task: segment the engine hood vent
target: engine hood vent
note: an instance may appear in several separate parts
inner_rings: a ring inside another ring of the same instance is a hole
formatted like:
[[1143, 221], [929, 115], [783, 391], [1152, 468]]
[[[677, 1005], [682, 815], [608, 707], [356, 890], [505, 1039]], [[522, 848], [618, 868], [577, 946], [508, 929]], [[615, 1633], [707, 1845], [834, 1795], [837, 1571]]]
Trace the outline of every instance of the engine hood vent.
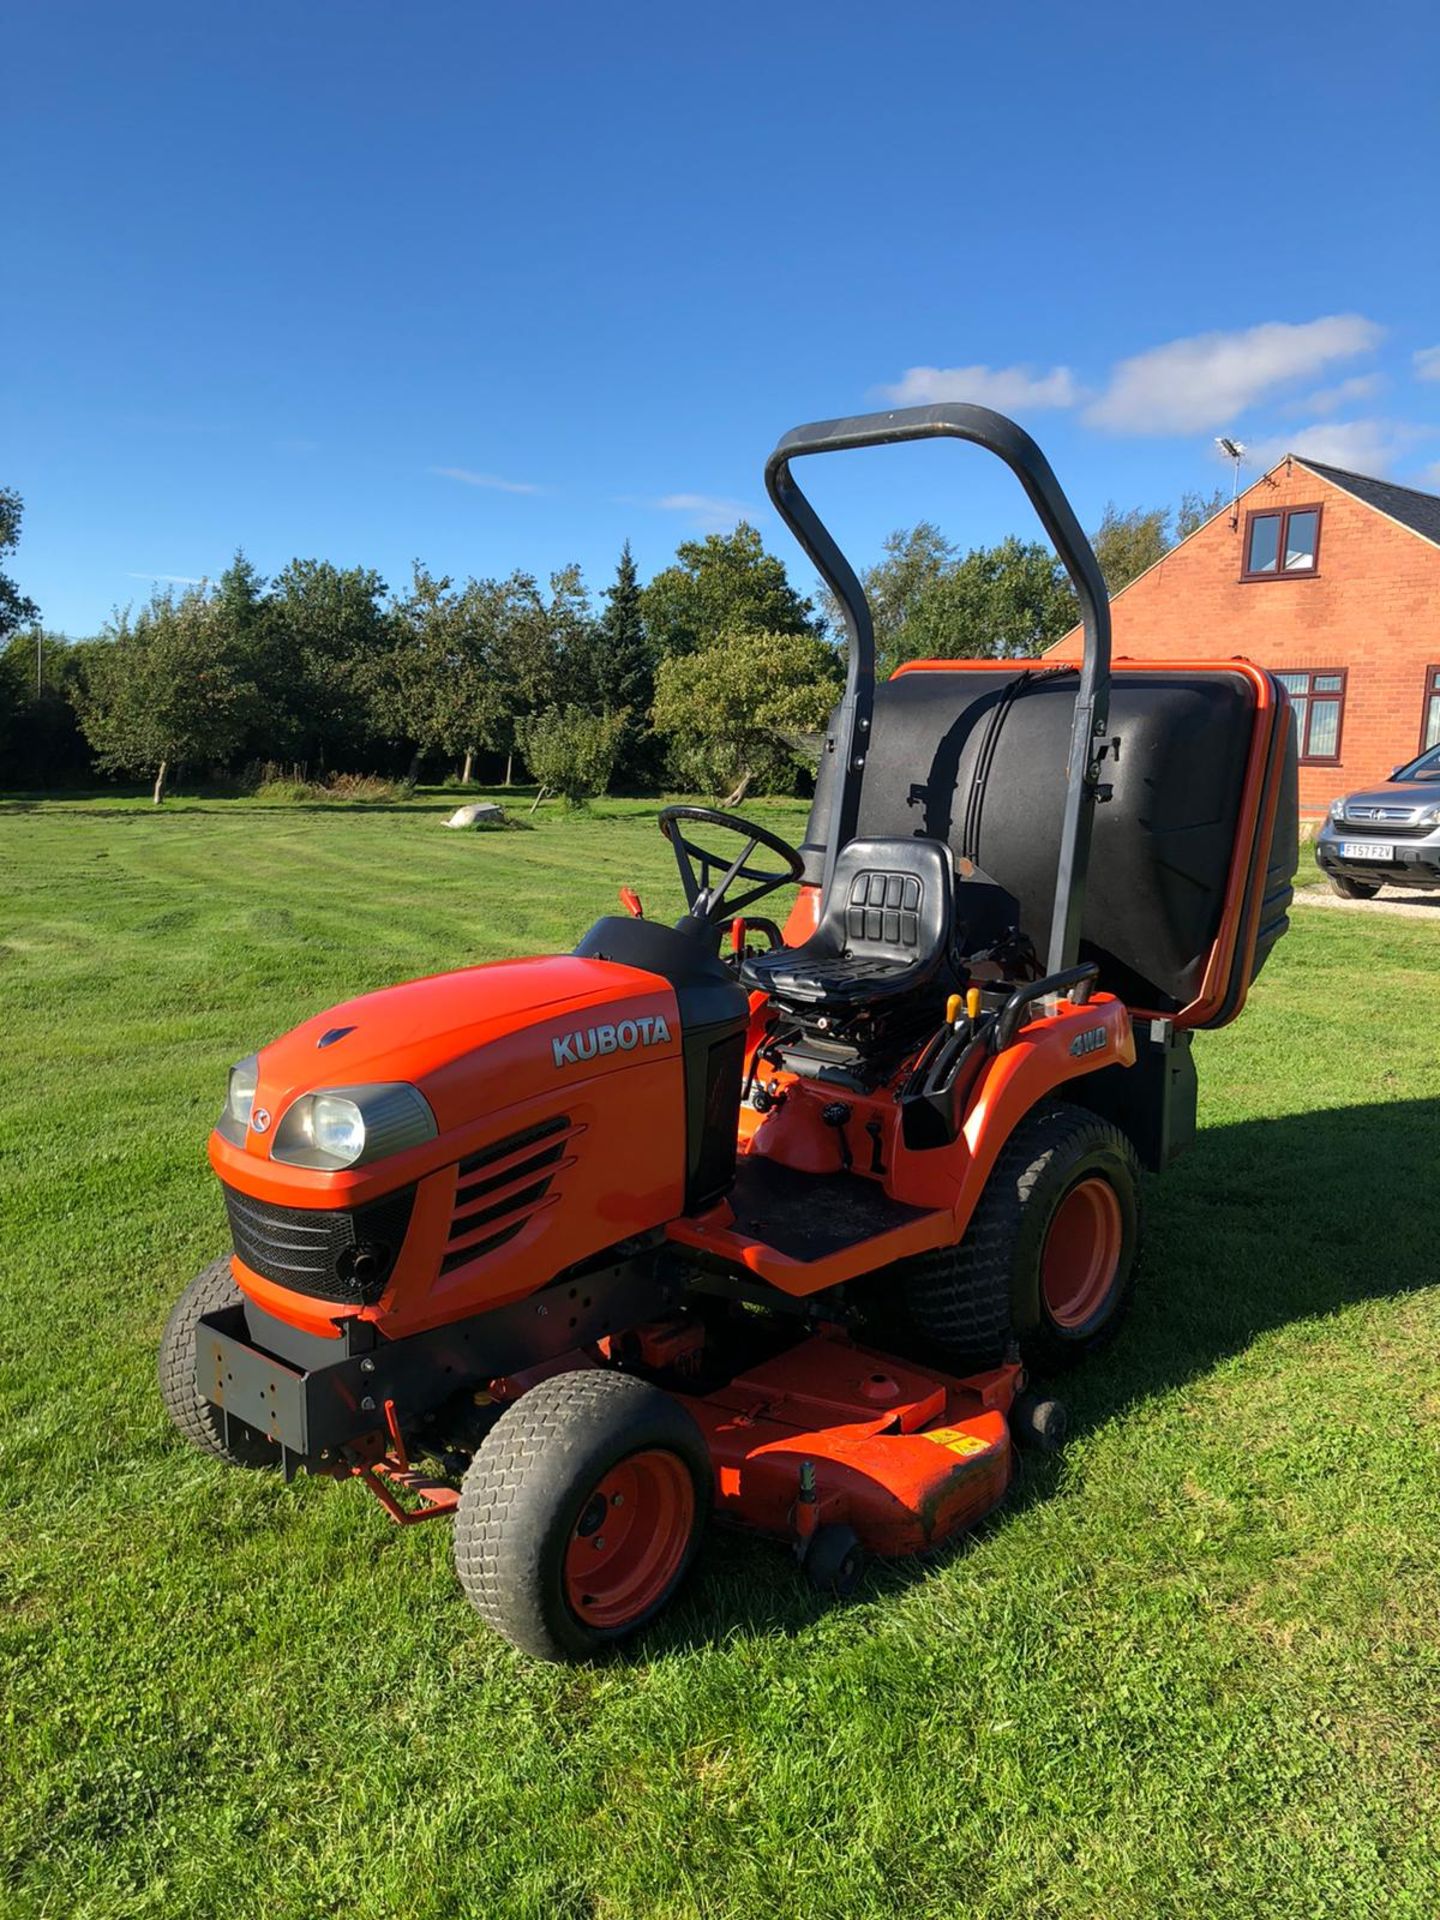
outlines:
[[455, 1198], [446, 1250], [439, 1269], [443, 1275], [492, 1252], [516, 1236], [535, 1213], [558, 1198], [553, 1186], [558, 1175], [575, 1162], [567, 1149], [581, 1130], [564, 1114], [529, 1127], [469, 1156], [457, 1164]]

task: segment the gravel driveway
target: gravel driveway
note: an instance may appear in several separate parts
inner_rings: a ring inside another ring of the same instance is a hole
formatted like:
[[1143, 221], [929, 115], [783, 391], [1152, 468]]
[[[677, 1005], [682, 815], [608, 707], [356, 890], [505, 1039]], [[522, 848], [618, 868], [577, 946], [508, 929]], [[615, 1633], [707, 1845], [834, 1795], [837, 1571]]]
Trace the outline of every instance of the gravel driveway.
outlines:
[[1384, 886], [1375, 898], [1363, 900], [1344, 899], [1332, 892], [1326, 884], [1295, 889], [1294, 904], [1332, 908], [1352, 913], [1369, 914], [1383, 914], [1432, 919], [1440, 926], [1440, 892], [1418, 892], [1398, 886]]

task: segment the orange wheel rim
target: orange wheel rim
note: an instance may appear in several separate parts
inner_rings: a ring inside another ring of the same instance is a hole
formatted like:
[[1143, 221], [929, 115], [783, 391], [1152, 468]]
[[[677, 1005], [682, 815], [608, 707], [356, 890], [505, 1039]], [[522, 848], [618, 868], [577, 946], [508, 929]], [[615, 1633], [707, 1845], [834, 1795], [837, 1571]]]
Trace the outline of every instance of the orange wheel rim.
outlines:
[[657, 1449], [636, 1453], [609, 1470], [583, 1502], [567, 1544], [563, 1567], [564, 1594], [569, 1607], [582, 1623], [601, 1630], [620, 1628], [642, 1617], [662, 1600], [681, 1567], [695, 1526], [695, 1491], [689, 1470], [677, 1454]]
[[1077, 1183], [1066, 1195], [1051, 1222], [1042, 1258], [1042, 1291], [1047, 1314], [1058, 1327], [1074, 1331], [1094, 1318], [1114, 1284], [1123, 1250], [1124, 1226], [1120, 1200], [1111, 1183], [1094, 1175]]

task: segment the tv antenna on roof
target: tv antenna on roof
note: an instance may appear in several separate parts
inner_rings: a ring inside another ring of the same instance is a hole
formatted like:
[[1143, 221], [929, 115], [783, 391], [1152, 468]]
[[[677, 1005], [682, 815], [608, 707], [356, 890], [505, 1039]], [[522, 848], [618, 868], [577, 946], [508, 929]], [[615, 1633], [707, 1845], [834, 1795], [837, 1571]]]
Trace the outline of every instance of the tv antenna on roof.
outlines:
[[1233, 483], [1230, 527], [1234, 531], [1238, 525], [1238, 499], [1240, 471], [1246, 452], [1244, 444], [1229, 436], [1218, 436], [1215, 443], [1225, 457], [1233, 461]]

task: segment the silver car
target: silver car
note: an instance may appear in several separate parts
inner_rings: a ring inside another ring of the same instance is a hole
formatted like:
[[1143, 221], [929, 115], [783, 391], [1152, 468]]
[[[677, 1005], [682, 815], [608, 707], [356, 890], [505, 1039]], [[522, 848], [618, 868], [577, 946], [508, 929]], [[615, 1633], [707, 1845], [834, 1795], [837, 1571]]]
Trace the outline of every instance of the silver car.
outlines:
[[1345, 898], [1370, 898], [1387, 882], [1415, 889], [1440, 889], [1440, 748], [1438, 744], [1394, 771], [1386, 784], [1335, 800], [1316, 842], [1316, 859], [1335, 892]]

